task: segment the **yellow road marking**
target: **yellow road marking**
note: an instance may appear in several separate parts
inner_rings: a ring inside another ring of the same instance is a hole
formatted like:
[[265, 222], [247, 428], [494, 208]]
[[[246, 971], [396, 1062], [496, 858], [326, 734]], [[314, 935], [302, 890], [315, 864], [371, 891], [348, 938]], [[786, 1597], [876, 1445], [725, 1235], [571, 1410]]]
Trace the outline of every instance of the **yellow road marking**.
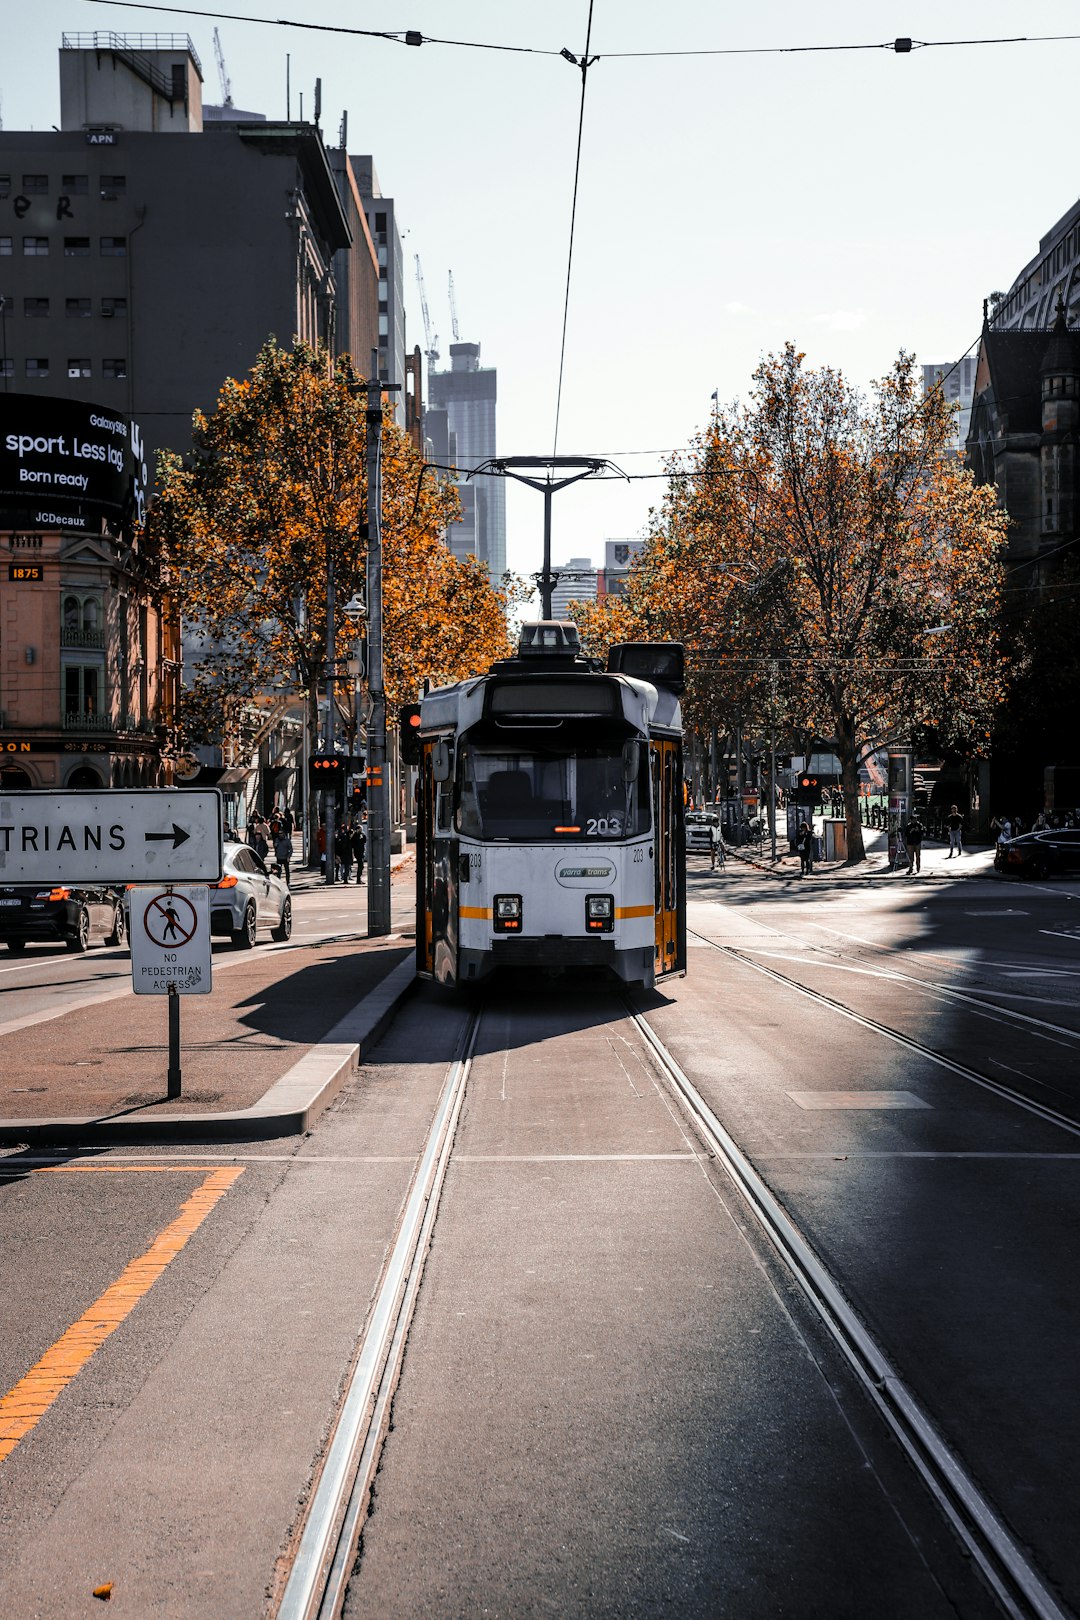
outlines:
[[[123, 1322], [243, 1171], [243, 1167], [230, 1167], [211, 1171], [182, 1206], [179, 1215], [164, 1228], [145, 1253], [131, 1262], [121, 1275], [58, 1340], [0, 1401], [0, 1461], [6, 1458], [32, 1429], [110, 1335]], [[32, 1172], [43, 1175], [63, 1170], [139, 1169], [174, 1170], [173, 1166], [120, 1167], [100, 1166], [58, 1166]]]

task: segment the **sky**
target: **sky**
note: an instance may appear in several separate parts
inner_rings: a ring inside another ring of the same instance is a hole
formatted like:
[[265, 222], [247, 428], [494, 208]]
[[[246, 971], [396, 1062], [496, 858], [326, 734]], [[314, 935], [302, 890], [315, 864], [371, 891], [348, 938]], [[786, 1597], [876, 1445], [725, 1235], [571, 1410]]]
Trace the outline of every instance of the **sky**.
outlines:
[[[824, 51], [789, 47], [878, 45], [902, 34], [925, 42], [1080, 33], [1076, 0], [978, 1], [778, 0], [752, 7], [723, 0], [593, 0], [588, 69], [558, 438], [555, 421], [581, 93], [581, 71], [557, 53], [584, 54], [590, 0], [548, 0], [540, 7], [470, 0], [277, 0], [272, 12], [295, 21], [381, 30], [417, 29], [432, 41], [417, 48], [374, 38], [217, 18], [235, 105], [284, 118], [288, 55], [293, 116], [312, 113], [315, 78], [322, 78], [323, 130], [333, 146], [346, 108], [351, 152], [373, 152], [384, 194], [394, 197], [405, 242], [407, 344], [425, 346], [413, 262], [420, 254], [432, 323], [445, 356], [451, 338], [447, 280], [452, 270], [462, 339], [481, 343], [481, 363], [498, 368], [498, 453], [609, 456], [626, 474], [656, 474], [707, 420], [714, 390], [723, 402], [748, 395], [758, 358], [792, 339], [812, 363], [838, 366], [861, 387], [884, 374], [901, 347], [934, 364], [955, 360], [978, 339], [983, 297], [1007, 287], [1080, 192], [1080, 168], [1068, 130], [1080, 57], [1080, 41]], [[189, 32], [204, 66], [204, 100], [220, 101], [211, 17], [83, 0], [35, 0], [6, 31], [0, 63], [0, 117], [6, 130], [50, 127], [59, 121], [57, 52], [62, 34]], [[553, 498], [553, 561], [602, 556], [604, 539], [641, 535], [664, 492], [662, 477], [577, 483]], [[526, 575], [541, 567], [542, 497], [511, 483], [507, 491], [509, 567]], [[615, 52], [744, 52], [768, 46], [773, 53], [620, 57]], [[432, 42], [435, 38], [529, 48], [514, 52]], [[222, 9], [256, 19], [254, 0], [227, 0]]]

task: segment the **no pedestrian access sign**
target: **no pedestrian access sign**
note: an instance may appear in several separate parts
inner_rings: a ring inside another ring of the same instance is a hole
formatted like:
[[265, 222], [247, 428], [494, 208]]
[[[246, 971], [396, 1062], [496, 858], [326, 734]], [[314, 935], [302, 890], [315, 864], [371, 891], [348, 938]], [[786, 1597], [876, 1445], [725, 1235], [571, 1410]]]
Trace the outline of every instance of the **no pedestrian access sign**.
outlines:
[[160, 789], [9, 793], [0, 788], [0, 881], [7, 883], [159, 883], [216, 882], [222, 875], [222, 800], [218, 790], [176, 790]]
[[168, 994], [171, 988], [176, 994], [207, 994], [211, 992], [211, 948], [208, 888], [204, 887], [139, 888], [130, 891], [130, 942], [133, 991], [137, 994]]

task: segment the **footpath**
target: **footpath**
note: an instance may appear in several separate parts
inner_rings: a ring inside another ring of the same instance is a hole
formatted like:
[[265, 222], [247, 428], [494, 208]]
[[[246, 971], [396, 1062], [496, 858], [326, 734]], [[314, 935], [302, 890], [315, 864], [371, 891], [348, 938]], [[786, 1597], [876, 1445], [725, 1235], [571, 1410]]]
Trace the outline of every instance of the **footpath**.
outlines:
[[392, 856], [390, 935], [367, 939], [367, 883], [327, 887], [317, 873], [293, 871], [294, 933], [288, 945], [261, 941], [246, 952], [215, 943], [211, 994], [180, 998], [182, 1095], [167, 1098], [168, 1043], [166, 998], [133, 995], [126, 955], [117, 957], [118, 973], [88, 984], [88, 1001], [54, 1018], [34, 1016], [0, 1025], [0, 1143], [106, 1145], [267, 1139], [305, 1132], [346, 1084], [414, 984], [415, 850]]
[[848, 865], [843, 860], [815, 861], [811, 876], [800, 877], [800, 860], [798, 854], [789, 852], [787, 838], [777, 838], [777, 859], [772, 859], [768, 842], [727, 849], [727, 859], [739, 861], [784, 880], [793, 880], [808, 884], [825, 880], [849, 882], [901, 883], [995, 877], [993, 865], [995, 846], [965, 846], [964, 854], [950, 856], [947, 844], [930, 840], [923, 841], [920, 872], [908, 875], [906, 867], [890, 868], [888, 857], [888, 834], [886, 830], [864, 827], [863, 832], [866, 859], [858, 865]]

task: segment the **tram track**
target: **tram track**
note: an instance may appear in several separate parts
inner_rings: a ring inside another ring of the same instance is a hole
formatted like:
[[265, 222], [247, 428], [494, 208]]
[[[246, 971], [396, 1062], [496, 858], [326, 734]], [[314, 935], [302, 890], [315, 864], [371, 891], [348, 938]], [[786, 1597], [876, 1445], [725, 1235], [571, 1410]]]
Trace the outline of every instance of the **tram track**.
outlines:
[[[1070, 1620], [1070, 1615], [885, 1350], [864, 1323], [851, 1299], [641, 1012], [629, 1000], [623, 1004], [641, 1040], [643, 1056], [730, 1188], [849, 1366], [870, 1403], [915, 1470], [1003, 1610], [1013, 1620]], [[399, 1227], [346, 1386], [335, 1429], [314, 1488], [277, 1614], [280, 1620], [334, 1620], [342, 1611], [364, 1525], [434, 1227], [484, 1012], [482, 1005], [473, 1013], [446, 1076]], [[736, 950], [715, 945], [718, 950], [979, 1083], [1080, 1136], [1080, 1126], [1011, 1092], [1008, 1088], [763, 966]]]
[[833, 1276], [642, 1014], [630, 1007], [631, 1016], [694, 1129], [822, 1322], [880, 1415], [933, 1496], [1011, 1620], [1069, 1620], [1070, 1611], [1062, 1607], [990, 1501], [858, 1315]]
[[415, 1307], [482, 1017], [482, 1006], [471, 1015], [459, 1052], [448, 1071], [396, 1237], [348, 1379], [337, 1423], [311, 1498], [277, 1613], [278, 1620], [332, 1620], [341, 1612], [366, 1513], [410, 1325]]
[[1057, 1110], [897, 1029], [857, 1011], [838, 999], [803, 984], [797, 979], [759, 961], [749, 954], [734, 947], [706, 941], [712, 948], [758, 973], [882, 1037], [902, 1046], [930, 1062], [994, 1094], [1074, 1136], [1080, 1136], [1080, 1122]]

